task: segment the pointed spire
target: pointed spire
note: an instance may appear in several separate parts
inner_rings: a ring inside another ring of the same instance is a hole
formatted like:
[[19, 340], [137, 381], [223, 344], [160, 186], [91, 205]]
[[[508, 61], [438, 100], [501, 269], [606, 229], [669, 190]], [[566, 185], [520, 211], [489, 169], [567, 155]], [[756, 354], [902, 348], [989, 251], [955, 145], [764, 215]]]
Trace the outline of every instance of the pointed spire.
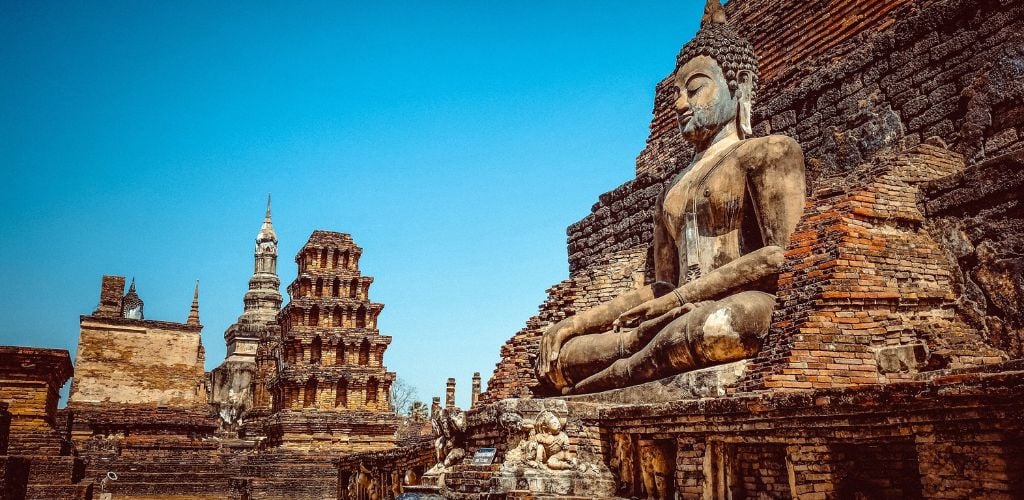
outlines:
[[271, 210], [271, 197], [268, 192], [267, 207], [265, 217], [257, 238], [257, 242], [270, 241], [277, 242], [276, 234], [275, 234], [272, 223]]
[[194, 291], [194, 295], [189, 315], [186, 324], [191, 325], [200, 325], [199, 316], [199, 280], [196, 280], [196, 283]]
[[705, 7], [704, 14], [701, 21], [701, 26], [702, 28], [710, 24], [726, 24], [727, 20], [726, 13], [719, 0], [708, 0]]

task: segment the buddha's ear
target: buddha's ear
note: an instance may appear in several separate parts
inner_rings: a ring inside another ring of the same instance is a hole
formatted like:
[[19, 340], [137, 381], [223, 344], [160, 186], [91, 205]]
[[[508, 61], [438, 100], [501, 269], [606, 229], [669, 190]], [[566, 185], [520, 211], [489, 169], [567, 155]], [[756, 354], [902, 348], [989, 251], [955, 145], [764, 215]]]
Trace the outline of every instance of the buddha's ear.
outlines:
[[737, 103], [737, 125], [742, 138], [752, 135], [751, 116], [751, 110], [753, 94], [753, 76], [752, 72], [745, 70], [740, 70], [737, 75], [737, 89], [736, 93]]

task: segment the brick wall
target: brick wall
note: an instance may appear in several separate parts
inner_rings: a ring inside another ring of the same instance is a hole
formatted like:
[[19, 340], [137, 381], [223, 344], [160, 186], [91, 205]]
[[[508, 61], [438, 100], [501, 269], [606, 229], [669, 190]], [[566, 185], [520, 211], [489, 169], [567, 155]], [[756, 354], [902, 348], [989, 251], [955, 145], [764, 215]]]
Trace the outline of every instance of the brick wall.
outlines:
[[953, 270], [954, 290], [959, 298], [958, 311], [972, 327], [985, 332], [988, 340], [1015, 359], [1024, 358], [1024, 256], [1020, 251], [1024, 246], [1024, 203], [1020, 202], [1024, 189], [1024, 176], [1016, 173], [1024, 171], [1024, 150], [1018, 150], [975, 165], [957, 175], [927, 183], [922, 186], [921, 209], [928, 215], [927, 230], [941, 243]]
[[834, 388], [795, 392], [766, 392], [707, 399], [635, 406], [604, 407], [595, 418], [607, 434], [606, 446], [612, 448], [612, 439], [623, 434], [638, 439], [674, 439], [676, 443], [676, 489], [682, 499], [718, 498], [714, 492], [734, 491], [733, 497], [774, 498], [830, 499], [835, 498], [1020, 498], [1020, 422], [1021, 366], [1018, 361], [987, 373], [962, 373], [939, 375], [928, 380], [854, 388]]
[[6, 441], [9, 454], [38, 454], [59, 455], [68, 449], [57, 426], [56, 413], [60, 389], [72, 374], [69, 352], [62, 350], [0, 346], [0, 403], [5, 403], [9, 427], [4, 432], [9, 431]]
[[115, 403], [162, 405], [180, 407], [205, 407], [207, 402], [204, 352], [201, 341], [201, 326], [149, 320], [133, 320], [114, 317], [82, 316], [75, 374], [69, 400], [70, 405], [108, 402]]
[[0, 498], [42, 498], [91, 499], [93, 484], [84, 478], [84, 461], [73, 455], [65, 427], [57, 417], [57, 404], [60, 389], [72, 374], [69, 352], [63, 350], [0, 346]]
[[779, 280], [778, 298], [773, 322], [760, 353], [752, 360], [747, 377], [738, 384], [738, 390], [795, 389], [896, 382], [928, 370], [975, 366], [1004, 361], [1006, 354], [988, 345], [980, 331], [969, 326], [956, 311], [953, 268], [935, 239], [923, 228], [924, 217], [917, 204], [920, 183], [948, 176], [964, 168], [960, 156], [932, 144], [923, 144], [896, 156], [883, 155], [854, 171], [852, 175], [821, 182], [794, 233]]

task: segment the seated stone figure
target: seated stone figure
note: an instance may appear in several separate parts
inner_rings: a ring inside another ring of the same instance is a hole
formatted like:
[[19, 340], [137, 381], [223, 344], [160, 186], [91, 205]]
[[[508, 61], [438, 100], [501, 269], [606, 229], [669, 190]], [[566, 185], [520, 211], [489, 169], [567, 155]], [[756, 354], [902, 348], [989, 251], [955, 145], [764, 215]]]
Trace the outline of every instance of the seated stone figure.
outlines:
[[751, 139], [750, 110], [756, 87], [757, 59], [752, 47], [726, 24], [725, 13], [717, 0], [709, 0], [700, 31], [680, 52], [674, 77], [677, 96], [674, 105], [681, 135], [696, 148], [692, 162], [666, 188], [655, 206], [654, 253], [655, 283], [624, 294], [608, 302], [556, 323], [543, 334], [536, 370], [541, 383], [563, 394], [594, 392], [638, 384], [698, 368], [752, 357], [760, 348], [760, 339], [770, 326], [777, 275], [784, 259], [783, 253], [802, 213], [805, 199], [804, 157], [799, 145], [790, 137], [775, 135]]

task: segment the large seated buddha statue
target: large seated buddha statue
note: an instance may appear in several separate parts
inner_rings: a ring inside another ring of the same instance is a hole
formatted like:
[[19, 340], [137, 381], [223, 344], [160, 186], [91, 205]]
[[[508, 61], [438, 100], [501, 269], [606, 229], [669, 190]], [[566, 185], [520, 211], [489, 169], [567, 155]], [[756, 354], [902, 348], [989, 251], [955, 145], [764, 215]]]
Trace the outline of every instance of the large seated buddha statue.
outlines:
[[653, 264], [657, 281], [557, 323], [544, 332], [536, 368], [541, 383], [562, 394], [589, 393], [639, 384], [695, 369], [748, 358], [756, 354], [771, 322], [778, 273], [790, 238], [802, 214], [805, 198], [804, 158], [798, 142], [786, 136], [751, 137], [750, 115], [757, 84], [757, 60], [751, 43], [739, 37], [726, 22], [725, 12], [717, 0], [709, 0], [699, 33], [680, 52], [674, 74], [676, 98], [674, 104], [680, 133], [696, 149], [691, 163], [664, 189], [655, 206]]

